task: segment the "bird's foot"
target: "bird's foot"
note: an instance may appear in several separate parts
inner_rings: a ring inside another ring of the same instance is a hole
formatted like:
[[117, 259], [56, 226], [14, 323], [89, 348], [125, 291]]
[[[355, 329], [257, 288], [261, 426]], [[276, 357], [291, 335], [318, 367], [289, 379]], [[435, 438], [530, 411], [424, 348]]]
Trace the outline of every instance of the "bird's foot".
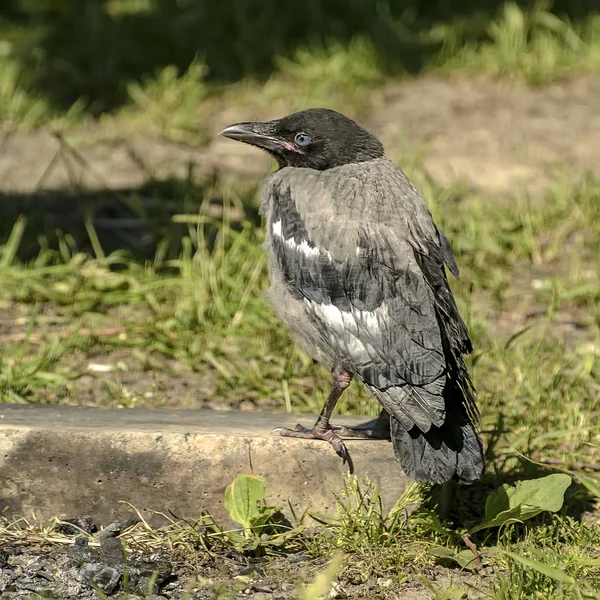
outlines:
[[342, 438], [364, 439], [375, 440], [385, 440], [390, 441], [391, 437], [390, 436], [389, 425], [387, 428], [382, 426], [376, 419], [354, 427], [349, 427], [331, 424], [331, 428], [336, 434]]
[[329, 424], [321, 424], [317, 422], [314, 427], [310, 429], [298, 424], [295, 429], [279, 428], [274, 429], [272, 433], [278, 433], [283, 437], [289, 437], [301, 439], [314, 439], [326, 441], [330, 444], [338, 455], [342, 458], [343, 464], [347, 463], [350, 474], [354, 473], [354, 466], [350, 455], [342, 439], [333, 430]]
[[348, 427], [336, 425], [331, 425], [332, 430], [340, 437], [345, 438], [383, 440], [391, 440], [390, 427], [390, 421], [389, 414], [383, 410], [377, 418], [353, 427]]

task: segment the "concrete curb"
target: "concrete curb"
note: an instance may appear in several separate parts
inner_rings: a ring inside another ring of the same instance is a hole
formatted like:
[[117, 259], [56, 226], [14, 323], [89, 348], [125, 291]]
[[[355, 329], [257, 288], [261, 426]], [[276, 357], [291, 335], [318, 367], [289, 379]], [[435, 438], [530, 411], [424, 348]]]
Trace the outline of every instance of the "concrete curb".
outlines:
[[[173, 513], [181, 518], [196, 518], [205, 510], [219, 520], [226, 518], [223, 502], [224, 489], [241, 472], [265, 477], [269, 503], [281, 506], [290, 515], [290, 506], [298, 515], [307, 510], [331, 514], [336, 506], [333, 494], [343, 490], [347, 469], [328, 444], [318, 441], [285, 439], [270, 433], [277, 426], [293, 427], [298, 421], [311, 426], [316, 416], [303, 414], [137, 409], [117, 410], [66, 406], [0, 405], [0, 510], [5, 516], [35, 513], [40, 519], [55, 516], [73, 517], [88, 514], [100, 525], [136, 515], [123, 501], [133, 504], [150, 522], [161, 524], [164, 520], [153, 511]], [[392, 506], [409, 483], [394, 458], [391, 444], [383, 441], [347, 441], [359, 480], [368, 479], [380, 488], [385, 509]], [[335, 422], [348, 425], [358, 424], [366, 418], [336, 417]]]

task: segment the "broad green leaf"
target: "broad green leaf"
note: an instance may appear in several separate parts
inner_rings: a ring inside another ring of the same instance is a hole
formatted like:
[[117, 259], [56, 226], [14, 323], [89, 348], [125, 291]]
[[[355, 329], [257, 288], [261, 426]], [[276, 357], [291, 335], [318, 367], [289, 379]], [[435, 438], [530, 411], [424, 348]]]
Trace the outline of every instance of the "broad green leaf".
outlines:
[[564, 500], [564, 493], [571, 483], [571, 476], [564, 474], [553, 474], [542, 478], [517, 482], [515, 486], [504, 484], [487, 498], [485, 509], [485, 518], [482, 523], [472, 528], [469, 532], [474, 533], [483, 529], [502, 526], [510, 522], [520, 522], [531, 518], [544, 511], [557, 512], [562, 507]]
[[440, 546], [435, 546], [430, 549], [432, 555], [443, 559], [454, 560], [455, 552], [451, 549], [446, 547]]
[[499, 527], [511, 523], [519, 523], [531, 518], [544, 511], [538, 507], [533, 507], [525, 505], [521, 505], [511, 509], [501, 512], [492, 519], [484, 521], [478, 525], [474, 526], [470, 531], [471, 534], [481, 530], [495, 527]]
[[561, 569], [544, 564], [524, 556], [505, 550], [502, 552], [515, 561], [542, 574], [559, 582], [567, 584], [574, 584], [576, 583], [575, 579], [568, 575]]
[[226, 487], [224, 502], [225, 507], [231, 519], [240, 524], [247, 530], [251, 528], [254, 518], [258, 517], [260, 513], [260, 509], [258, 503], [263, 500], [266, 494], [266, 490], [263, 478], [241, 474], [236, 477], [233, 483]]
[[477, 568], [475, 562], [474, 556], [472, 551], [468, 549], [462, 550], [457, 553], [449, 548], [440, 546], [434, 546], [430, 551], [434, 556], [455, 562], [463, 568], [475, 571]]
[[485, 510], [485, 520], [493, 518], [502, 512], [522, 505], [526, 505], [539, 508], [546, 511], [555, 512], [561, 509], [564, 499], [564, 493], [571, 483], [571, 476], [560, 473], [550, 475], [538, 479], [521, 481], [514, 486], [505, 484], [487, 498]]
[[280, 510], [278, 507], [264, 506], [259, 506], [257, 513], [250, 518], [250, 525], [254, 528], [258, 528], [263, 526], [272, 521], [275, 516]]

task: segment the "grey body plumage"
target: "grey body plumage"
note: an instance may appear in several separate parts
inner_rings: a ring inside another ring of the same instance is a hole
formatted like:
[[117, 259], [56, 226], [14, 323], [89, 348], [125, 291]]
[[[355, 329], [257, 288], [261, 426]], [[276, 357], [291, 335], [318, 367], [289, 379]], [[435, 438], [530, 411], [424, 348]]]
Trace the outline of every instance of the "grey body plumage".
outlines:
[[[266, 222], [266, 242], [271, 283], [268, 295], [279, 318], [292, 329], [300, 345], [315, 358], [340, 373], [351, 373], [367, 387], [389, 416], [391, 440], [404, 471], [415, 480], [441, 483], [453, 478], [468, 483], [480, 478], [484, 467], [482, 447], [476, 429], [478, 419], [473, 387], [462, 355], [472, 351], [467, 329], [459, 314], [447, 280], [444, 265], [457, 277], [458, 269], [447, 239], [439, 232], [426, 205], [403, 172], [385, 157], [378, 141], [350, 121], [338, 115], [360, 131], [353, 138], [355, 148], [350, 159], [320, 157], [315, 169], [310, 158], [303, 161], [288, 138], [284, 152], [294, 152], [290, 161], [273, 151], [282, 168], [268, 177], [263, 190], [261, 210]], [[305, 112], [298, 127], [286, 126], [293, 134], [307, 129]], [[323, 111], [324, 124], [319, 129], [327, 129], [331, 111]], [[345, 125], [334, 112], [337, 131], [343, 131]], [[320, 427], [327, 430], [329, 410]], [[364, 133], [372, 138], [365, 149]], [[309, 129], [311, 140], [320, 134]], [[269, 133], [270, 139], [277, 139], [277, 133]]]

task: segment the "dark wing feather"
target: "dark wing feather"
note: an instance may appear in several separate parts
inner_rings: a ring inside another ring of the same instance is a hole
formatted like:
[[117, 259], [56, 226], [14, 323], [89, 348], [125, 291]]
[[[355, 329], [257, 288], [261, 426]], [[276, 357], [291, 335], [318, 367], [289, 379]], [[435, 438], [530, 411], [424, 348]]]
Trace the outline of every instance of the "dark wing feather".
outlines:
[[[448, 258], [442, 247], [430, 243], [427, 248], [428, 254], [415, 248], [414, 253], [416, 260], [425, 279], [433, 292], [433, 299], [440, 324], [452, 349], [461, 354], [466, 354], [472, 352], [472, 347], [467, 328], [460, 315], [448, 283], [444, 266], [444, 262], [448, 263]], [[448, 252], [452, 255], [448, 244]]]
[[438, 230], [438, 236], [443, 256], [444, 261], [450, 271], [456, 279], [460, 279], [460, 274], [459, 269], [452, 252], [451, 246], [449, 241], [446, 237], [442, 232]]

